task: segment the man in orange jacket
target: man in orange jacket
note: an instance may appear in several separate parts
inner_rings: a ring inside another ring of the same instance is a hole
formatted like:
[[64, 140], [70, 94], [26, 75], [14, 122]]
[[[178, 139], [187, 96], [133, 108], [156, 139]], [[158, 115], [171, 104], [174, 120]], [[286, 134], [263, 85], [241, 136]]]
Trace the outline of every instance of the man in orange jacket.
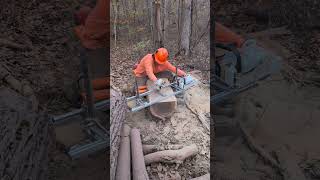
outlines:
[[179, 69], [178, 69], [170, 63], [168, 61], [168, 53], [167, 49], [163, 48], [159, 48], [156, 52], [152, 54], [148, 54], [141, 59], [139, 63], [134, 70], [135, 75], [136, 77], [138, 88], [138, 93], [142, 93], [147, 91], [146, 81], [147, 83], [148, 78], [155, 83], [156, 86], [159, 90], [163, 84], [163, 80], [158, 78], [168, 78], [170, 79], [172, 76], [171, 72], [176, 73], [176, 70], [179, 77], [180, 76], [186, 76], [185, 72]]
[[[109, 20], [109, 12], [110, 0], [97, 0], [95, 4], [94, 9], [86, 5], [83, 6], [74, 14], [77, 25], [74, 29], [76, 35], [79, 39], [82, 45], [85, 49], [86, 54], [88, 57], [88, 61], [89, 69], [92, 80], [92, 85], [94, 90], [93, 94], [95, 101], [103, 100], [109, 98], [109, 92], [108, 87], [110, 86], [108, 61], [109, 61], [109, 35], [110, 31]], [[85, 93], [81, 93], [82, 98], [85, 99]], [[88, 1], [84, 4], [89, 4]]]

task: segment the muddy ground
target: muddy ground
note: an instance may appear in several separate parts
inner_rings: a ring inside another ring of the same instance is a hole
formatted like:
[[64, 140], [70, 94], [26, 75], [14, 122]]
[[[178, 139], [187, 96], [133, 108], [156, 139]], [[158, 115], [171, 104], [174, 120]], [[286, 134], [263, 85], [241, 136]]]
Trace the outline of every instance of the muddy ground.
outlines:
[[[291, 33], [284, 35], [279, 35], [258, 39], [258, 43], [282, 57], [282, 68], [280, 73], [269, 78], [259, 83], [259, 86], [244, 93], [235, 98], [235, 103], [236, 114], [234, 118], [230, 118], [221, 116], [214, 116], [216, 122], [222, 126], [216, 126], [216, 135], [214, 171], [218, 177], [225, 178], [262, 179], [319, 179], [319, 151], [320, 147], [316, 140], [319, 135], [320, 101], [320, 95], [319, 82], [314, 78], [308, 78], [311, 72], [313, 77], [319, 76], [319, 54], [312, 49], [318, 47], [312, 42], [319, 42], [319, 31], [315, 30], [309, 30], [312, 40], [306, 42], [303, 36], [297, 36], [295, 29], [289, 29]], [[240, 5], [238, 1], [225, 3], [221, 2], [216, 10], [216, 20], [245, 36], [249, 33], [265, 30], [273, 27], [272, 24], [257, 22], [255, 18], [246, 16], [244, 12], [245, 10], [245, 5]], [[253, 138], [254, 142], [260, 146], [285, 169], [281, 172], [268, 163], [250, 147], [239, 128], [239, 122], [244, 126]], [[302, 42], [308, 44], [309, 50], [308, 52], [301, 46]]]

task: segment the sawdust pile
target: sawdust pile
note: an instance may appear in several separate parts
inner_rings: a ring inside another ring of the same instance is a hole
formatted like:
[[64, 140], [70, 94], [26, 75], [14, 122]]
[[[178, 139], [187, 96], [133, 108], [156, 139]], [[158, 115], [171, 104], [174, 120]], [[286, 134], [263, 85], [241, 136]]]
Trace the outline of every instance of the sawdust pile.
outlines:
[[57, 0], [53, 1], [45, 0], [24, 1], [20, 0], [14, 1], [5, 0], [1, 2], [0, 22], [1, 21], [0, 27], [1, 31], [0, 40], [0, 54], [1, 64], [7, 68], [15, 78], [21, 81], [25, 81], [33, 88], [42, 104], [59, 104], [59, 101], [64, 101], [62, 92], [63, 82], [66, 77], [70, 77], [78, 68], [77, 55], [75, 49], [77, 42], [73, 36], [72, 28], [74, 27], [72, 14], [73, 9], [76, 5], [74, 1]]

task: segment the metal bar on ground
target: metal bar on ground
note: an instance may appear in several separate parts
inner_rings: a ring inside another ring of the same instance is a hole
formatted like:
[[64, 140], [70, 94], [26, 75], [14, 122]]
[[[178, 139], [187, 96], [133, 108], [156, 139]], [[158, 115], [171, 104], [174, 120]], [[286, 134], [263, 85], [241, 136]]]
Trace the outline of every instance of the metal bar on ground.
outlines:
[[82, 156], [91, 154], [97, 152], [97, 151], [107, 149], [107, 148], [109, 145], [109, 141], [105, 139], [103, 140], [98, 140], [91, 143], [86, 144], [82, 145], [76, 145], [70, 148], [68, 154], [72, 159], [76, 159], [81, 157]]

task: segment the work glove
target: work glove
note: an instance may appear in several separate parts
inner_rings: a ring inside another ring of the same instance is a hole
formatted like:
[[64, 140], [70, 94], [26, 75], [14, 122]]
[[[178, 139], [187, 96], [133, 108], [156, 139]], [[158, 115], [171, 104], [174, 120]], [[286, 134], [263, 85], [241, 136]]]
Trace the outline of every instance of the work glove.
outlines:
[[159, 79], [155, 81], [156, 89], [159, 90], [161, 89], [164, 83], [165, 82], [161, 79]]

